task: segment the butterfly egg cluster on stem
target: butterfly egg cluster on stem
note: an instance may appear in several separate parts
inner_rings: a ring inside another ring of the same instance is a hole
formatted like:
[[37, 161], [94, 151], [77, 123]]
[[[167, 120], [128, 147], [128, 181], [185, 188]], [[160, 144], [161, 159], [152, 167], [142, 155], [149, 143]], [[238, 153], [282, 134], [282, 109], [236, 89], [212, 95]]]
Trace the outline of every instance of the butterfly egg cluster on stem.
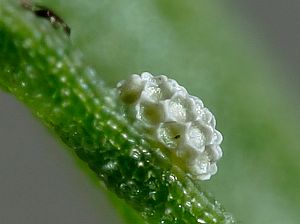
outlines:
[[190, 175], [196, 179], [207, 180], [217, 172], [216, 162], [222, 157], [222, 151], [220, 147], [222, 140], [222, 135], [215, 129], [216, 123], [215, 119], [211, 112], [205, 107], [200, 99], [194, 96], [189, 95], [186, 89], [178, 84], [175, 80], [169, 79], [165, 76], [154, 76], [149, 73], [145, 72], [140, 75], [134, 74], [126, 80], [121, 81], [117, 85], [119, 96], [136, 122], [144, 128], [151, 137], [162, 144], [177, 156], [185, 166]]

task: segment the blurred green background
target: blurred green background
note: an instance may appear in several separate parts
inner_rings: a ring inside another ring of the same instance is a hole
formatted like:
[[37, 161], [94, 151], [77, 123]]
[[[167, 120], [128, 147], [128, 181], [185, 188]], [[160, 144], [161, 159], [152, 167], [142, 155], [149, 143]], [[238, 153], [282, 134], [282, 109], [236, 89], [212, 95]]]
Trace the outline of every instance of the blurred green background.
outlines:
[[[269, 223], [280, 224], [285, 223], [289, 224], [300, 223], [299, 211], [300, 207], [300, 164], [298, 159], [300, 155], [298, 139], [300, 121], [298, 96], [299, 78], [293, 75], [297, 69], [297, 47], [291, 48], [293, 54], [286, 54], [288, 47], [277, 44], [280, 38], [264, 18], [264, 11], [257, 12], [247, 5], [236, 5], [238, 1], [160, 0], [110, 0], [71, 1], [45, 0], [39, 2], [52, 8], [65, 19], [72, 29], [71, 40], [74, 48], [78, 48], [83, 52], [86, 62], [96, 68], [108, 85], [114, 86], [117, 81], [125, 78], [131, 74], [146, 71], [156, 74], [164, 74], [175, 79], [189, 90], [191, 94], [199, 96], [217, 117], [217, 126], [224, 136], [223, 150], [225, 155], [219, 164], [219, 173], [208, 182], [203, 182], [203, 187], [224, 205], [241, 223], [262, 224]], [[83, 172], [76, 168], [78, 161], [68, 154], [30, 114], [28, 110], [14, 101], [12, 97], [0, 93], [0, 139], [1, 143], [0, 158], [0, 208], [0, 223], [74, 223], [122, 223], [99, 189]]]

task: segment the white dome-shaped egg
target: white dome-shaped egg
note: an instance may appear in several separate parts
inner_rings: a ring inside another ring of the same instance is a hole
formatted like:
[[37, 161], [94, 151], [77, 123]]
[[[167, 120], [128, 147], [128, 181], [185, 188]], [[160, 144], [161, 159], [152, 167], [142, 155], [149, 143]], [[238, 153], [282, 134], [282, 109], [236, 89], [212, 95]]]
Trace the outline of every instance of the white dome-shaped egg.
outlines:
[[202, 101], [197, 97], [189, 95], [186, 89], [178, 84], [175, 80], [169, 79], [165, 76], [154, 76], [147, 72], [145, 72], [140, 75], [133, 75], [126, 80], [118, 83], [117, 87], [120, 98], [124, 103], [124, 106], [128, 108], [129, 116], [137, 121], [139, 126], [145, 129], [146, 133], [153, 139], [157, 141], [176, 155], [181, 160], [181, 164], [185, 164], [189, 174], [196, 179], [207, 180], [217, 172], [217, 168], [216, 161], [222, 157], [222, 151], [220, 147], [222, 140], [222, 135], [215, 129], [216, 123], [215, 119], [212, 113], [204, 106]]

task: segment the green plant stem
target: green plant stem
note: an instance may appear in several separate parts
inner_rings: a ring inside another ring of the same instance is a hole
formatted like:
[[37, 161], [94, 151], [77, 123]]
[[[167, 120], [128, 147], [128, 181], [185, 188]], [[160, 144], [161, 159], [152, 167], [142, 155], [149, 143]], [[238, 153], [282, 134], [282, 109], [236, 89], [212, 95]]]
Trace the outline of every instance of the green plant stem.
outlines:
[[179, 168], [174, 166], [170, 158], [162, 153], [162, 149], [132, 128], [120, 110], [120, 104], [113, 89], [106, 87], [101, 78], [94, 70], [84, 64], [79, 52], [74, 51], [66, 35], [61, 31], [53, 29], [48, 21], [38, 19], [18, 6], [8, 1], [0, 7], [0, 85], [2, 89], [14, 95], [29, 107], [32, 111], [48, 128], [52, 130], [88, 165], [105, 184], [109, 190], [114, 192], [134, 208], [149, 223], [234, 223], [232, 217], [225, 212], [217, 202], [207, 197], [201, 190], [198, 183], [196, 183], [183, 173]]

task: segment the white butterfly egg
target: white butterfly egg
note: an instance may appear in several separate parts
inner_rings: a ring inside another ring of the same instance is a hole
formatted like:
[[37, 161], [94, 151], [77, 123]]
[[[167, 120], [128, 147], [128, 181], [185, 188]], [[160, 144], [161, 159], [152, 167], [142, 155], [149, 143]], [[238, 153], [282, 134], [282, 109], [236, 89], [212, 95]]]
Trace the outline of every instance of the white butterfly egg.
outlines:
[[202, 180], [207, 180], [218, 171], [216, 163], [222, 156], [222, 151], [220, 147], [222, 140], [222, 135], [215, 129], [216, 123], [214, 116], [208, 109], [204, 107], [203, 102], [197, 97], [189, 95], [186, 89], [178, 84], [175, 80], [169, 79], [165, 76], [154, 76], [147, 72], [145, 72], [140, 75], [133, 75], [126, 80], [122, 81], [117, 84], [117, 88], [120, 98], [130, 113], [129, 116], [133, 118], [138, 126], [143, 128], [150, 138], [155, 140], [174, 153], [185, 167], [189, 174], [194, 178]]

